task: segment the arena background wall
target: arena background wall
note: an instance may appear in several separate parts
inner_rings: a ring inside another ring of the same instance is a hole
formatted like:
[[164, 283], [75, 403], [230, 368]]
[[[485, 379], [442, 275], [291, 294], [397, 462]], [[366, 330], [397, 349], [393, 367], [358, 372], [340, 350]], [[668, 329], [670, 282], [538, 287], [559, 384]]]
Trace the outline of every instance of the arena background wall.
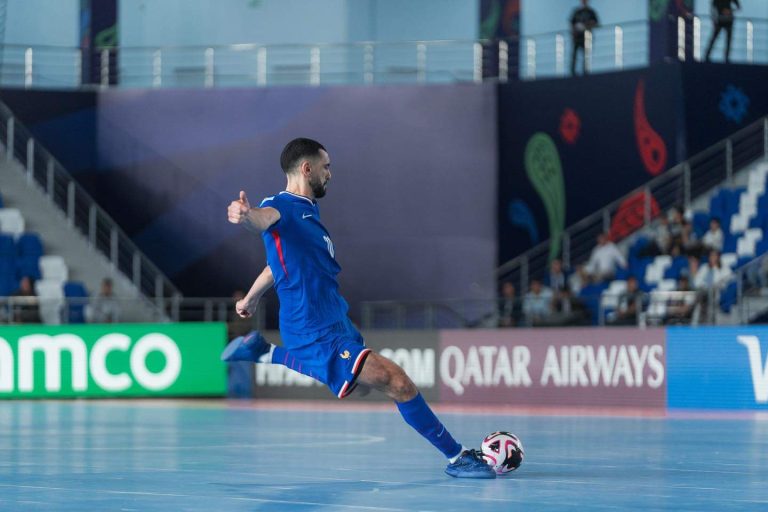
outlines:
[[[284, 142], [298, 133], [319, 138], [332, 152], [334, 175], [328, 199], [322, 202], [323, 218], [332, 233], [343, 268], [341, 286], [359, 320], [358, 301], [382, 299], [490, 298], [495, 293], [495, 265], [550, 237], [555, 212], [566, 226], [649, 180], [681, 160], [768, 113], [768, 96], [762, 93], [768, 74], [767, 66], [723, 66], [673, 63], [618, 73], [501, 85], [458, 85], [187, 90], [115, 90], [87, 92], [1, 90], [0, 96], [170, 277], [187, 295], [226, 295], [247, 285], [264, 261], [261, 243], [222, 221], [222, 208], [242, 186], [254, 203], [284, 186], [276, 158]], [[563, 190], [540, 191], [535, 181], [539, 167], [526, 165], [525, 150], [536, 133], [551, 141], [545, 165], [557, 161]], [[637, 144], [641, 127], [655, 133], [652, 149]], [[664, 158], [648, 158], [649, 150], [661, 148]]]

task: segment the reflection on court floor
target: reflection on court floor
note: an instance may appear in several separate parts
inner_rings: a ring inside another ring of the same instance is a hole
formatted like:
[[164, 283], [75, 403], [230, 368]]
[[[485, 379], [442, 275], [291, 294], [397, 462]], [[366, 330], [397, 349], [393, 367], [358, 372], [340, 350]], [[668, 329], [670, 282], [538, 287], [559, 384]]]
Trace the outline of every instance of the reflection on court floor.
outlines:
[[0, 409], [0, 510], [82, 511], [87, 510], [158, 511], [301, 510], [424, 511], [581, 510], [764, 510], [768, 505], [768, 418], [757, 415], [682, 416], [660, 417], [499, 414], [445, 409], [438, 412], [447, 426], [464, 445], [478, 445], [485, 434], [497, 430], [508, 430], [521, 437], [527, 455], [521, 468], [507, 477], [486, 481], [456, 480], [442, 474], [446, 461], [401, 420], [394, 407], [351, 403], [297, 404], [263, 402], [185, 401], [8, 401]]

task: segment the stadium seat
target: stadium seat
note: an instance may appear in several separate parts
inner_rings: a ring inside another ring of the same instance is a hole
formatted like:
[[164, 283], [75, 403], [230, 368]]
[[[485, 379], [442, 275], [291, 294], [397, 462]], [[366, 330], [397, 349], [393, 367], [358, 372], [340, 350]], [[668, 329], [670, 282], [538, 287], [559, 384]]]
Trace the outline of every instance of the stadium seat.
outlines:
[[719, 303], [721, 310], [726, 313], [730, 313], [732, 306], [736, 304], [737, 300], [737, 285], [736, 281], [732, 281], [734, 282], [729, 283], [725, 289], [721, 291]]
[[47, 255], [41, 257], [39, 261], [42, 278], [44, 280], [58, 281], [61, 285], [62, 284], [69, 279], [68, 268], [63, 258], [57, 255]]
[[66, 312], [65, 317], [68, 323], [85, 323], [85, 311], [87, 304], [88, 293], [83, 283], [78, 281], [69, 281], [63, 285], [64, 296], [68, 299], [76, 299], [67, 302]]
[[24, 219], [20, 211], [14, 208], [2, 208], [0, 211], [0, 231], [4, 233], [12, 235], [15, 238], [19, 236], [24, 232], [25, 226]]
[[16, 242], [17, 254], [20, 256], [42, 256], [44, 251], [42, 242], [38, 234], [33, 232], [26, 232], [21, 235]]
[[61, 323], [61, 310], [64, 300], [64, 294], [61, 282], [56, 280], [49, 280], [43, 279], [35, 283], [35, 290], [40, 302], [40, 314], [41, 320], [44, 324], [53, 325], [57, 325]]

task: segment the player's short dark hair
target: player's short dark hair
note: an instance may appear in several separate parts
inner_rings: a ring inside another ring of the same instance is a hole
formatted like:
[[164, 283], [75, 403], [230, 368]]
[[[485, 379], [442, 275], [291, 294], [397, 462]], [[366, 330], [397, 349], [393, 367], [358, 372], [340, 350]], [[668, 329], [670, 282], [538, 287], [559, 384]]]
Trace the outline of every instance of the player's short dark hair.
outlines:
[[316, 158], [319, 154], [320, 150], [326, 151], [325, 147], [317, 141], [306, 138], [296, 138], [287, 144], [281, 153], [280, 162], [282, 170], [287, 174], [303, 159], [310, 158]]

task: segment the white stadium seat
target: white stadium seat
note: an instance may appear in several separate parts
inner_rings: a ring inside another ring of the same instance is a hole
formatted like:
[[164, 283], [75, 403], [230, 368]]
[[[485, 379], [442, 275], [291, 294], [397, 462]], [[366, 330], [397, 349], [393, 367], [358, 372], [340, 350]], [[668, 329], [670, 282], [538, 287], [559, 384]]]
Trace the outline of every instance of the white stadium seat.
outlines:
[[68, 268], [63, 258], [57, 255], [47, 255], [41, 257], [39, 262], [42, 278], [44, 280], [58, 281], [61, 284], [69, 279]]
[[17, 238], [25, 231], [25, 221], [20, 211], [15, 208], [0, 208], [0, 231], [4, 233], [12, 235]]

